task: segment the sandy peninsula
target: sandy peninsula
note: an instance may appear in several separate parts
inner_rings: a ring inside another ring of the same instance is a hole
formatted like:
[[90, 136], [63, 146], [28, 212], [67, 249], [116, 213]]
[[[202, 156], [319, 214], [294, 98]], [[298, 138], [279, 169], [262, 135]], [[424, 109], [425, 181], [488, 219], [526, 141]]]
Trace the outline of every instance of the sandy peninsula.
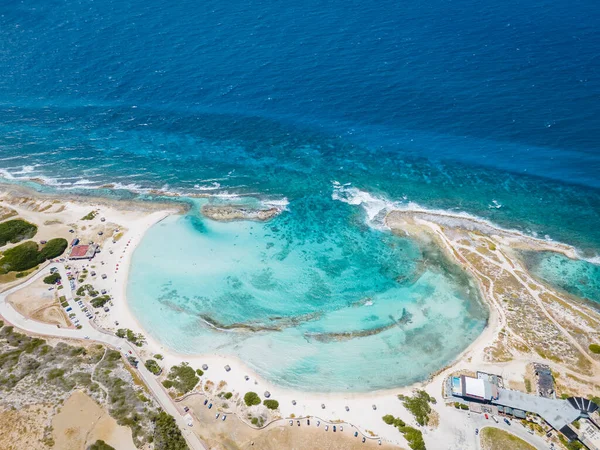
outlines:
[[[408, 449], [408, 442], [397, 429], [384, 423], [381, 416], [390, 414], [421, 430], [427, 449], [476, 449], [480, 443], [474, 432], [477, 425], [466, 413], [444, 403], [442, 394], [444, 381], [451, 373], [483, 371], [502, 375], [508, 387], [524, 391], [534, 381], [530, 365], [535, 362], [547, 364], [555, 374], [557, 392], [587, 396], [595, 395], [600, 384], [600, 359], [588, 350], [589, 345], [600, 340], [600, 315], [596, 309], [540, 282], [527, 273], [517, 251], [523, 249], [556, 251], [577, 258], [575, 249], [563, 244], [537, 239], [465, 216], [423, 211], [391, 211], [384, 221], [391, 231], [436, 246], [474, 279], [490, 312], [488, 324], [482, 334], [450, 365], [431, 375], [429, 379], [411, 386], [368, 393], [306, 393], [284, 389], [261, 378], [236, 358], [199, 354], [193, 357], [176, 353], [150, 337], [129, 310], [126, 298], [127, 277], [132, 254], [148, 229], [169, 215], [183, 213], [182, 204], [109, 201], [105, 199], [43, 196], [20, 188], [5, 186], [0, 194], [0, 205], [3, 216], [21, 217], [39, 226], [38, 239], [60, 236], [72, 239], [74, 229], [81, 240], [98, 243], [102, 251], [92, 259], [68, 262], [69, 270], [75, 274], [77, 286], [91, 284], [95, 290], [107, 292], [112, 297], [105, 308], [96, 309], [92, 322], [94, 327], [113, 334], [124, 327], [144, 336], [139, 352], [143, 360], [154, 359], [162, 369], [159, 380], [166, 380], [171, 367], [187, 362], [194, 369], [205, 368], [198, 384], [182, 399], [170, 388], [169, 393], [183, 416], [183, 406], [190, 407], [191, 430], [212, 449], [251, 448], [250, 442], [264, 442], [263, 448], [277, 448], [277, 442], [303, 449], [322, 448], [354, 448], [348, 442], [365, 437], [367, 447], [383, 446]], [[8, 297], [8, 301], [18, 312], [32, 320], [57, 324], [61, 319], [43, 311], [57, 308], [55, 300], [44, 285], [35, 283]], [[398, 394], [411, 395], [415, 389], [422, 389], [437, 400], [425, 426], [417, 426], [414, 417], [398, 398]], [[262, 211], [251, 217], [233, 206], [202, 209], [203, 214], [218, 220], [267, 220], [274, 212]], [[261, 406], [246, 407], [242, 398], [247, 391], [254, 391], [264, 398], [266, 392], [280, 403], [274, 412]], [[287, 428], [307, 427], [306, 418], [320, 423], [320, 428], [310, 429], [316, 438], [296, 438]], [[4, 291], [24, 280], [6, 279], [0, 288]], [[535, 435], [536, 442], [558, 442], [557, 438]], [[223, 443], [226, 435], [240, 436], [235, 445]], [[205, 414], [204, 398], [215, 405], [210, 414]], [[217, 412], [229, 416], [226, 422], [213, 418]], [[260, 427], [250, 422], [253, 417], [261, 417]], [[92, 219], [82, 220], [91, 212], [95, 212]], [[333, 434], [333, 425], [344, 428]], [[311, 446], [311, 440], [320, 444]]]

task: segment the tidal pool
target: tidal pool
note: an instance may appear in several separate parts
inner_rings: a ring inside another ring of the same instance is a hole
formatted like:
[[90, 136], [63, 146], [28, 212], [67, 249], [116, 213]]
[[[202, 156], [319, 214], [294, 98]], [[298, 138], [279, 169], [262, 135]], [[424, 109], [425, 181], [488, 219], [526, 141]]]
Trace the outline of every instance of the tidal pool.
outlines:
[[245, 221], [222, 223], [202, 218], [196, 208], [184, 216], [171, 216], [150, 229], [134, 253], [127, 293], [130, 308], [147, 332], [166, 346], [185, 354], [216, 354], [237, 356], [264, 378], [283, 386], [319, 392], [364, 391], [402, 386], [423, 379], [452, 360], [481, 333], [487, 318], [487, 309], [480, 303], [476, 289], [466, 276], [433, 253], [424, 251], [415, 242], [367, 227], [357, 207], [325, 199], [306, 198], [291, 202], [286, 212], [267, 223]]

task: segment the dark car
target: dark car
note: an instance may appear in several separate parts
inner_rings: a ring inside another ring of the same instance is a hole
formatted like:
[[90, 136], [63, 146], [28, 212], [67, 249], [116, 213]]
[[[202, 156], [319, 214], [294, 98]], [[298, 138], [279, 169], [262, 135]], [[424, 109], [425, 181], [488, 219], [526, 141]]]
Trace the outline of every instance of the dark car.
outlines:
[[185, 406], [184, 409], [185, 412], [189, 412], [189, 407]]
[[204, 402], [204, 405], [207, 405], [208, 401], [207, 398]]
[[511, 425], [511, 422], [506, 418], [504, 418], [504, 422], [508, 425]]
[[211, 409], [212, 408], [212, 404], [211, 402], [208, 406], [208, 409]]

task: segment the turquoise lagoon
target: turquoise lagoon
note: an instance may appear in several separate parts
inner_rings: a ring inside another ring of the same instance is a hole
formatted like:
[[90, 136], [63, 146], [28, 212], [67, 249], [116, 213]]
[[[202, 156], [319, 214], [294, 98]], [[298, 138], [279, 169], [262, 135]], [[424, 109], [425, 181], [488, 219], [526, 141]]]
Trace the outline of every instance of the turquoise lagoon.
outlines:
[[486, 323], [487, 311], [479, 301], [476, 290], [465, 276], [431, 249], [422, 248], [415, 242], [367, 226], [361, 209], [345, 203], [304, 198], [290, 203], [287, 211], [266, 224], [247, 221], [223, 223], [203, 218], [195, 206], [186, 216], [170, 216], [150, 229], [134, 253], [127, 294], [130, 307], [146, 331], [163, 344], [180, 353], [233, 355], [270, 381], [282, 386], [320, 392], [363, 391], [395, 387], [421, 380], [451, 361], [479, 335]]

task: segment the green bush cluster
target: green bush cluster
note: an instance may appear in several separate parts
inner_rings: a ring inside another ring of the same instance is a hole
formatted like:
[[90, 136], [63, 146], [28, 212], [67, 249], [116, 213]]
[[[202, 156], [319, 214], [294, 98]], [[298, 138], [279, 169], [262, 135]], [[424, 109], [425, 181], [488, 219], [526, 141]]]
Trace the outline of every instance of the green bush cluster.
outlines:
[[116, 450], [111, 446], [104, 441], [102, 440], [97, 440], [95, 443], [88, 447], [88, 450]]
[[228, 400], [232, 398], [233, 395], [232, 392], [228, 392], [224, 394], [223, 397]]
[[37, 243], [30, 241], [25, 242], [5, 251], [0, 260], [0, 274], [3, 274], [14, 271], [25, 271], [34, 267], [48, 260], [61, 255], [64, 251], [68, 244], [66, 240], [61, 238], [51, 239], [40, 251]]
[[263, 405], [267, 407], [267, 408], [271, 410], [275, 410], [278, 409], [279, 405], [279, 402], [276, 400], [270, 399], [266, 399], [263, 401]]
[[90, 297], [97, 297], [99, 294], [99, 292], [95, 290], [91, 284], [86, 284], [79, 287], [76, 292], [76, 295], [81, 296], [82, 296], [86, 295], [86, 291]]
[[100, 308], [104, 306], [106, 303], [110, 301], [110, 296], [108, 295], [103, 295], [94, 298], [90, 301], [91, 305], [96, 308]]
[[154, 434], [154, 448], [157, 450], [188, 450], [189, 448], [173, 416], [170, 415], [163, 411], [161, 411], [154, 420], [155, 425]]
[[145, 341], [144, 335], [140, 333], [136, 334], [132, 330], [128, 329], [118, 329], [115, 335], [121, 338], [126, 338], [130, 342], [139, 347], [141, 347]]
[[92, 220], [96, 217], [97, 213], [96, 211], [91, 211], [91, 212], [84, 216], [81, 220]]
[[37, 226], [35, 225], [20, 219], [15, 219], [0, 223], [0, 248], [8, 243], [16, 243], [26, 239], [32, 238], [37, 233]]
[[259, 396], [254, 392], [247, 392], [244, 397], [244, 401], [247, 406], [252, 406], [261, 404], [261, 400]]
[[419, 425], [423, 426], [427, 424], [429, 415], [431, 411], [430, 403], [435, 403], [435, 399], [422, 390], [418, 390], [413, 397], [398, 395], [398, 398], [403, 401], [404, 407], [412, 413]]
[[184, 362], [179, 365], [172, 367], [167, 377], [168, 387], [163, 381], [163, 385], [168, 388], [173, 386], [181, 395], [191, 391], [197, 384], [200, 380], [193, 368], [190, 367], [188, 363]]
[[596, 354], [600, 354], [600, 345], [598, 344], [591, 344], [589, 345], [589, 349], [592, 353]]
[[460, 402], [454, 402], [454, 407], [458, 409], [464, 410], [468, 410], [469, 409], [468, 405], [465, 404]]
[[425, 444], [422, 435], [421, 431], [412, 427], [406, 425], [404, 421], [391, 415], [385, 415], [382, 419], [386, 424], [395, 426], [404, 436], [412, 450], [426, 450]]
[[61, 279], [61, 278], [60, 274], [57, 272], [54, 273], [49, 275], [45, 277], [44, 276], [43, 282], [46, 284], [57, 284], [55, 283]]
[[145, 366], [147, 370], [156, 375], [160, 374], [162, 370], [156, 361], [152, 359], [150, 359], [145, 362]]
[[202, 376], [204, 375], [204, 371], [202, 369], [198, 369], [197, 368], [196, 373], [198, 376]]

